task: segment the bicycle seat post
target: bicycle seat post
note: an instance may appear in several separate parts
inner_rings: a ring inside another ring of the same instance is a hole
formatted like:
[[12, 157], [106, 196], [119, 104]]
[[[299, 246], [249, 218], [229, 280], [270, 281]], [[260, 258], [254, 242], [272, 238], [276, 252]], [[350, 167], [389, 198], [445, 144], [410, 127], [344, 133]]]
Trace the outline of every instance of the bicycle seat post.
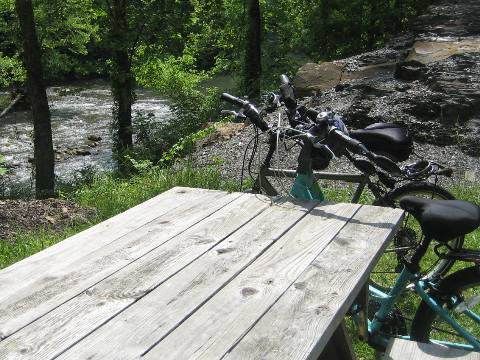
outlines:
[[413, 273], [417, 273], [421, 270], [420, 263], [421, 260], [428, 250], [429, 246], [433, 239], [425, 237], [420, 244], [416, 249], [410, 260], [405, 262], [405, 266]]

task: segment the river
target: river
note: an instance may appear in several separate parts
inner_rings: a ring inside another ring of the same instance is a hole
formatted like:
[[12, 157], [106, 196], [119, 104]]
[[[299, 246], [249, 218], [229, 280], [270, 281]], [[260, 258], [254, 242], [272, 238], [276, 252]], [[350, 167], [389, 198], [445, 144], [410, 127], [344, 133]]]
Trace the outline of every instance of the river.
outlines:
[[[112, 119], [112, 106], [113, 102], [109, 82], [101, 80], [75, 82], [68, 85], [48, 87], [47, 92], [51, 114], [53, 139], [56, 156], [55, 174], [60, 181], [71, 181], [82, 169], [109, 170], [113, 168], [110, 127]], [[12, 112], [0, 120], [0, 154], [5, 155], [9, 169], [8, 175], [4, 176], [4, 180], [11, 185], [30, 184], [32, 176], [32, 168], [30, 162], [33, 156], [33, 149], [31, 112], [26, 111]], [[134, 123], [137, 114], [154, 117], [155, 121], [165, 121], [172, 117], [167, 102], [158, 95], [154, 90], [144, 89], [136, 89], [137, 100], [133, 107]], [[95, 139], [96, 136], [102, 140]]]

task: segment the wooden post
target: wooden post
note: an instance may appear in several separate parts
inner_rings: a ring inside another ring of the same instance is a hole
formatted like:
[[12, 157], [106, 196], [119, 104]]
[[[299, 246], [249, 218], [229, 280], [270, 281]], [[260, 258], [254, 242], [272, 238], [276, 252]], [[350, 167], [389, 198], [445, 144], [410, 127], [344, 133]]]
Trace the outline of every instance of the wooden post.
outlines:
[[344, 321], [338, 326], [338, 327], [325, 347], [318, 359], [319, 360], [356, 360], [356, 357], [354, 353], [353, 348], [350, 337], [347, 333]]

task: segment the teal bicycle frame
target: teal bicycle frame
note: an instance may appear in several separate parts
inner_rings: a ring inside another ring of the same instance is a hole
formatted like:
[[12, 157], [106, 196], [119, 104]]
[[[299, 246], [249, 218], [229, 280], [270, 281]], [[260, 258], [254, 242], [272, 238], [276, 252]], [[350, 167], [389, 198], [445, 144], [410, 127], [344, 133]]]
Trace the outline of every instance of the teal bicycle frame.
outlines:
[[[375, 315], [373, 321], [368, 321], [368, 327], [369, 341], [375, 344], [386, 347], [390, 338], [380, 332], [382, 324], [393, 309], [394, 305], [405, 288], [413, 282], [416, 293], [443, 319], [462, 337], [471, 345], [444, 341], [433, 341], [433, 342], [455, 348], [471, 351], [480, 351], [480, 341], [465, 329], [454, 319], [449, 314], [446, 310], [435, 301], [435, 299], [428, 295], [425, 290], [433, 286], [429, 281], [419, 280], [420, 274], [412, 272], [405, 266], [394, 286], [388, 294], [385, 293], [371, 285], [369, 287], [369, 293], [376, 301], [380, 303], [380, 308]], [[466, 309], [462, 312], [480, 325], [480, 316], [469, 309]], [[398, 336], [398, 337], [409, 340], [409, 336]]]
[[[471, 351], [480, 351], [480, 341], [451, 317], [447, 311], [434, 300], [425, 290], [434, 287], [434, 284], [429, 281], [420, 280], [421, 277], [419, 273], [411, 271], [406, 265], [400, 274], [394, 286], [388, 294], [369, 284], [369, 297], [374, 299], [381, 305], [375, 315], [373, 321], [367, 320], [367, 335], [370, 343], [376, 344], [386, 348], [391, 336], [387, 336], [381, 332], [381, 328], [388, 315], [394, 308], [395, 304], [406, 287], [413, 282], [416, 293], [442, 318], [471, 345], [465, 344], [442, 341], [435, 341], [433, 342], [455, 348]], [[313, 173], [309, 174], [296, 174], [294, 183], [290, 193], [293, 197], [306, 200], [314, 200], [324, 201], [324, 196], [316, 181]], [[466, 309], [462, 312], [467, 316], [480, 325], [480, 316], [469, 309]], [[351, 313], [355, 313], [355, 309], [359, 308], [358, 304], [353, 304]], [[359, 321], [358, 316], [353, 316], [360, 328], [362, 321]], [[410, 336], [398, 336], [399, 338], [410, 340]], [[364, 329], [359, 332], [365, 334]]]

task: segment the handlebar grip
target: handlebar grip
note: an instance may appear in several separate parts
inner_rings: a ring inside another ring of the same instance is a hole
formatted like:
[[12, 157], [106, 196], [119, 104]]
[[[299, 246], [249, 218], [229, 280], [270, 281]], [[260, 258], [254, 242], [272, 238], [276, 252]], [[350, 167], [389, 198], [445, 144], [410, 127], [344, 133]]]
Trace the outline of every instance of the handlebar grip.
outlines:
[[227, 93], [222, 93], [220, 97], [220, 99], [225, 101], [231, 104], [236, 105], [240, 107], [243, 107], [247, 105], [248, 103], [248, 101], [243, 100]]
[[268, 124], [263, 120], [261, 115], [258, 109], [252, 104], [245, 100], [243, 100], [227, 93], [222, 93], [220, 98], [225, 101], [243, 108], [242, 112], [246, 117], [250, 119], [251, 122], [257, 126], [263, 131], [267, 131], [269, 128]]

